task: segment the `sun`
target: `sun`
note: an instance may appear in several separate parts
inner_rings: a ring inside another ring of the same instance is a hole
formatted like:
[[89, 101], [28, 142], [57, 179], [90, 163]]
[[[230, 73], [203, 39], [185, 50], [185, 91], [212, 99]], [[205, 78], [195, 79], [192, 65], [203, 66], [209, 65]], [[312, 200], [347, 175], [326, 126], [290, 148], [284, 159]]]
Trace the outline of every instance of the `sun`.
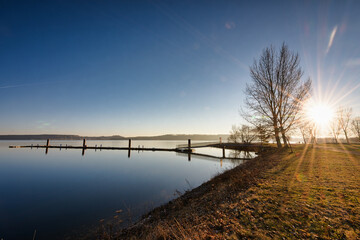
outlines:
[[321, 103], [312, 103], [314, 104], [309, 104], [307, 107], [307, 116], [309, 120], [317, 125], [317, 126], [322, 127], [328, 126], [332, 120], [334, 116], [334, 112], [333, 108], [329, 105]]

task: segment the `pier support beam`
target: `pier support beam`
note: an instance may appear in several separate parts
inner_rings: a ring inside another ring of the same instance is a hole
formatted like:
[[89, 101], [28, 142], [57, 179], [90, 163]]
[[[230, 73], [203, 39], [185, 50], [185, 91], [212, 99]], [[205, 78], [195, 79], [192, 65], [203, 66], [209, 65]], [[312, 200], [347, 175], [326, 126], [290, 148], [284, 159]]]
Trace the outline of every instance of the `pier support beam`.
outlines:
[[188, 161], [191, 161], [191, 139], [188, 139]]
[[128, 150], [128, 158], [130, 158], [131, 154], [131, 139], [129, 139]]
[[85, 149], [87, 148], [86, 142], [86, 139], [83, 139], [83, 146], [82, 151], [82, 155], [83, 157], [85, 153]]
[[50, 139], [47, 139], [46, 147], [45, 154], [47, 155], [48, 154], [48, 150], [50, 143]]

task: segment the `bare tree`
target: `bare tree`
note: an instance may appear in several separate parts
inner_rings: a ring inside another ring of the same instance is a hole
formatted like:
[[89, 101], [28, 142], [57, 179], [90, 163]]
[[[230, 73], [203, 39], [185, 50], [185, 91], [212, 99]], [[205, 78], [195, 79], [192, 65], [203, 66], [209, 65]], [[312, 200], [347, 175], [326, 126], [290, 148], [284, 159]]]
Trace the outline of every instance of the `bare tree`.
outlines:
[[307, 139], [310, 138], [311, 134], [310, 135], [311, 131], [309, 131], [309, 127], [310, 127], [309, 125], [310, 123], [306, 121], [302, 121], [302, 122], [298, 124], [300, 132], [302, 136], [304, 144], [307, 144]]
[[260, 124], [261, 125], [256, 126], [255, 129], [257, 135], [257, 139], [259, 140], [261, 144], [266, 143], [268, 142], [271, 136], [271, 133], [268, 128]]
[[316, 125], [315, 123], [309, 122], [307, 126], [307, 130], [310, 137], [310, 139], [309, 143], [312, 144], [316, 144], [317, 142], [317, 130]]
[[283, 141], [285, 146], [287, 146], [287, 138], [286, 134], [299, 119], [303, 104], [309, 97], [312, 83], [310, 79], [302, 83], [301, 79], [303, 72], [299, 64], [299, 56], [288, 49], [287, 45], [283, 44], [280, 50], [280, 54], [277, 67], [278, 67], [277, 73], [277, 77], [280, 84], [279, 85], [280, 88], [278, 100], [279, 110], [279, 117], [280, 131], [282, 135]]
[[231, 142], [237, 143], [239, 141], [240, 137], [240, 131], [239, 127], [235, 126], [237, 125], [232, 125], [232, 130], [231, 128], [230, 134], [228, 138], [228, 141]]
[[246, 143], [250, 143], [256, 139], [257, 138], [257, 134], [256, 129], [252, 128], [251, 127], [246, 125], [242, 125], [241, 127], [235, 126], [237, 125], [232, 125], [232, 128], [229, 135], [228, 140], [230, 142], [238, 143], [239, 142]]
[[360, 117], [356, 117], [356, 118], [352, 120], [351, 125], [353, 133], [357, 136], [357, 137], [360, 142]]
[[256, 134], [256, 130], [252, 128], [251, 127], [246, 125], [242, 125], [242, 126], [239, 130], [239, 132], [240, 138], [243, 143], [245, 143], [249, 144], [256, 139], [257, 135]]
[[339, 121], [340, 128], [341, 128], [345, 136], [346, 140], [348, 144], [350, 143], [348, 135], [349, 133], [348, 131], [351, 118], [352, 112], [352, 108], [348, 108], [340, 107], [337, 112], [337, 117]]
[[272, 126], [274, 135], [278, 147], [282, 147], [280, 137], [280, 133], [285, 146], [287, 146], [287, 139], [286, 134], [293, 126], [296, 121], [303, 102], [309, 96], [309, 92], [311, 88], [311, 81], [310, 79], [305, 82], [301, 81], [303, 72], [299, 64], [300, 60], [298, 54], [290, 51], [285, 43], [283, 44], [278, 53], [273, 46], [264, 49], [258, 61], [255, 60], [253, 64], [250, 68], [250, 72], [252, 83], [247, 85], [245, 93], [247, 97], [245, 103], [246, 107], [251, 113], [243, 114], [244, 118], [256, 126], [261, 123], [265, 126]]
[[331, 133], [334, 138], [335, 143], [338, 143], [338, 139], [340, 134], [341, 129], [340, 122], [338, 117], [335, 117], [330, 123], [330, 129]]

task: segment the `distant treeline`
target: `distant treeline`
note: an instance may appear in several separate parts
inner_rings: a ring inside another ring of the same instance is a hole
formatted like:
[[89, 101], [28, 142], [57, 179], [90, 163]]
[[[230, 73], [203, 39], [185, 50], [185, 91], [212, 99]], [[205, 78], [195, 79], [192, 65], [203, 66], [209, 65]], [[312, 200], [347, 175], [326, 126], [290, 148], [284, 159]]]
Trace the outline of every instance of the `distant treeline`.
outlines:
[[219, 140], [221, 137], [223, 141], [227, 141], [229, 135], [207, 135], [195, 134], [189, 135], [183, 134], [175, 135], [171, 134], [156, 136], [149, 136], [125, 137], [117, 135], [109, 136], [96, 136], [98, 137], [91, 136], [65, 135], [43, 134], [40, 135], [0, 135], [0, 140], [44, 140], [48, 139], [55, 140], [80, 140], [84, 139], [91, 140], [125, 140], [129, 139], [136, 140], [185, 140], [189, 139], [194, 140]]

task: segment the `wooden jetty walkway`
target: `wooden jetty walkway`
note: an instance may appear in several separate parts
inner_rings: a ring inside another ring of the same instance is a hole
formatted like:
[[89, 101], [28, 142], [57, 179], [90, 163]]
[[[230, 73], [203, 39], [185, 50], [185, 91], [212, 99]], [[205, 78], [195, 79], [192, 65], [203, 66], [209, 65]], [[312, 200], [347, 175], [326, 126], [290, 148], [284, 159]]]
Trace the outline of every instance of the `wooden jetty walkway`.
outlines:
[[30, 144], [32, 145], [14, 146], [9, 146], [9, 148], [46, 148], [46, 155], [49, 149], [82, 149], [82, 155], [84, 155], [86, 150], [94, 149], [95, 150], [128, 150], [128, 157], [130, 157], [130, 152], [133, 151], [170, 151], [182, 153], [188, 153], [190, 161], [190, 154], [195, 155], [206, 157], [211, 157], [215, 158], [220, 159], [220, 157], [196, 153], [193, 152], [195, 148], [204, 148], [206, 147], [221, 148], [223, 155], [221, 159], [237, 159], [235, 158], [226, 158], [225, 149], [230, 149], [244, 151], [249, 151], [260, 152], [264, 150], [264, 148], [269, 148], [266, 146], [250, 144], [229, 143], [213, 142], [203, 142], [192, 144], [190, 138], [187, 144], [176, 145], [176, 148], [158, 148], [132, 147], [131, 144], [132, 142], [130, 138], [128, 141], [128, 147], [108, 147], [100, 145], [101, 146], [88, 146], [86, 143], [86, 139], [83, 139], [83, 145], [81, 146], [61, 145], [50, 145], [50, 139], [47, 139], [46, 145], [38, 145]]

